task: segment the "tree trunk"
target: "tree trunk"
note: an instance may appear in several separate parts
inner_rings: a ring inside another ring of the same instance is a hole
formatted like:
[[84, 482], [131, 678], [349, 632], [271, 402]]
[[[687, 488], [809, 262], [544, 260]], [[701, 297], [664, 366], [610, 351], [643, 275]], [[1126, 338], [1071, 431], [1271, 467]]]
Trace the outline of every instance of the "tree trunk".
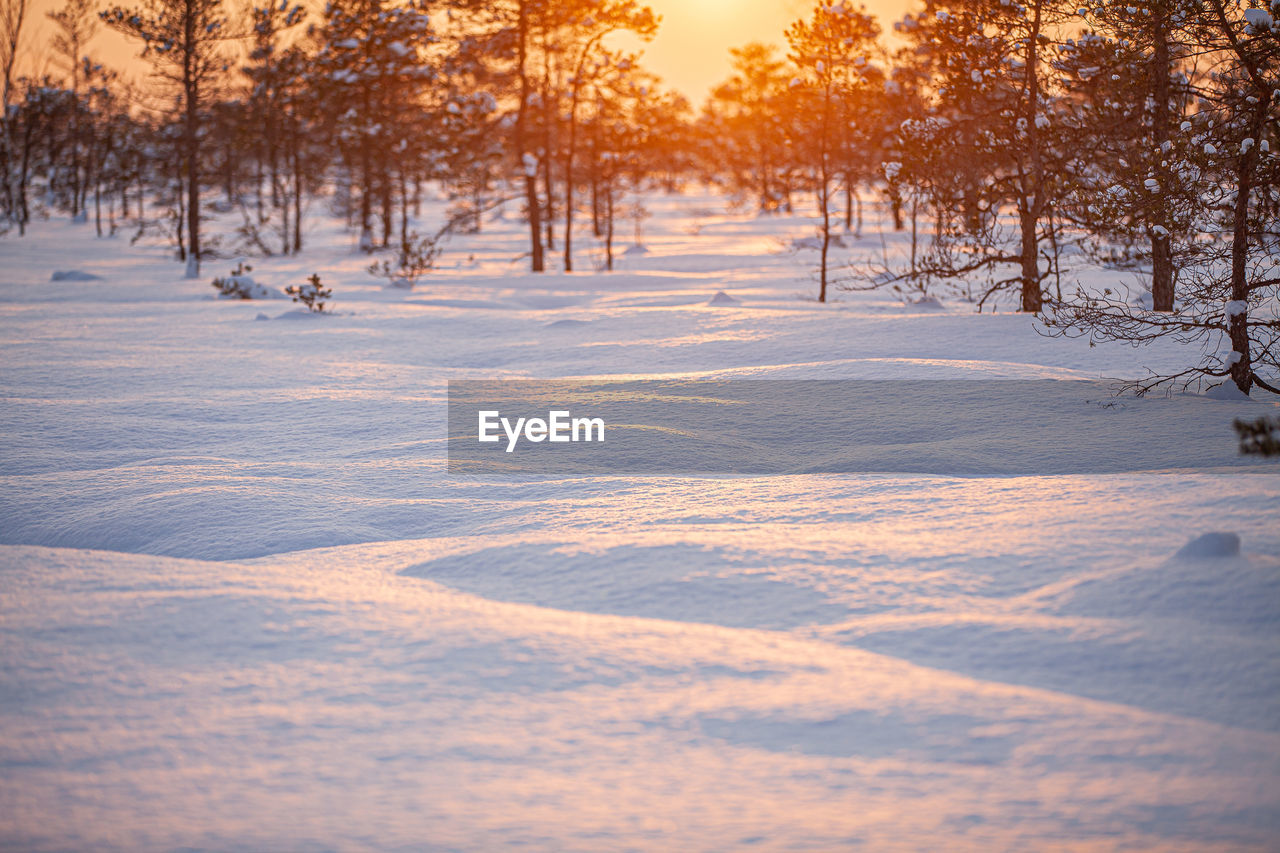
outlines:
[[911, 216], [911, 271], [914, 276], [917, 266], [918, 240], [918, 205], [919, 199], [917, 193], [912, 191]]
[[1040, 33], [1043, 5], [1042, 1], [1035, 4], [1031, 30], [1026, 40], [1024, 114], [1028, 139], [1029, 175], [1021, 182], [1022, 196], [1019, 200], [1021, 243], [1021, 310], [1027, 313], [1039, 313], [1043, 303], [1038, 265], [1037, 225], [1043, 208], [1045, 180], [1040, 147], [1040, 129], [1037, 124], [1039, 87], [1038, 72], [1038, 40]]
[[569, 112], [569, 137], [565, 161], [565, 202], [564, 267], [566, 272], [572, 272], [572, 229], [574, 209], [574, 199], [575, 161], [578, 131], [577, 110], [580, 98], [581, 82], [587, 60], [599, 36], [585, 44], [575, 68]]
[[302, 249], [301, 225], [302, 219], [302, 195], [304, 190], [301, 153], [298, 149], [301, 143], [298, 141], [293, 152], [294, 188], [293, 246], [292, 250], [295, 255]]
[[393, 217], [394, 209], [391, 172], [387, 170], [382, 179], [381, 188], [381, 215], [383, 227], [381, 246], [384, 248], [389, 247], [394, 228]]
[[400, 213], [400, 231], [401, 259], [408, 259], [410, 246], [408, 224], [408, 215], [410, 203], [407, 178], [402, 173], [400, 183], [402, 205]]
[[[1162, 187], [1170, 186], [1166, 168], [1159, 165], [1165, 155], [1163, 148], [1168, 139], [1169, 125], [1169, 82], [1171, 66], [1167, 27], [1167, 12], [1161, 11], [1154, 18], [1154, 47], [1151, 70], [1153, 109], [1153, 154], [1157, 162], [1157, 179]], [[1173, 263], [1170, 241], [1169, 223], [1163, 215], [1159, 224], [1165, 229], [1163, 234], [1151, 231], [1153, 310], [1161, 312], [1172, 312], [1174, 302]]]
[[516, 120], [516, 153], [518, 165], [524, 177], [526, 213], [530, 231], [531, 272], [544, 272], [545, 266], [541, 233], [540, 208], [537, 190], [537, 164], [527, 150], [527, 119], [530, 84], [527, 68], [528, 20], [528, 0], [518, 0], [518, 74], [520, 86], [520, 97]]
[[1025, 199], [1019, 207], [1021, 239], [1021, 311], [1028, 313], [1038, 313], [1042, 308], [1042, 297], [1038, 264], [1037, 223], [1038, 219], [1034, 211], [1037, 202]]
[[[1248, 274], [1249, 207], [1259, 155], [1260, 146], [1255, 144], [1241, 155], [1238, 162], [1236, 196], [1233, 212], [1232, 227], [1230, 298], [1234, 302], [1246, 305], [1249, 297]], [[1236, 356], [1230, 367], [1230, 378], [1243, 393], [1249, 394], [1253, 383], [1253, 376], [1248, 328], [1248, 311], [1234, 312], [1228, 321], [1229, 338]], [[1262, 138], [1268, 114], [1268, 102], [1261, 99], [1250, 130], [1254, 143]]]
[[576, 138], [576, 122], [571, 111], [570, 124], [570, 136], [565, 165], [564, 189], [564, 272], [572, 272], [572, 230], [574, 206], [574, 162]]
[[197, 55], [196, 11], [192, 2], [188, 0], [185, 14], [184, 76], [185, 106], [185, 143], [187, 163], [187, 211], [188, 225], [187, 278], [196, 278], [199, 274], [201, 244], [200, 239], [200, 197], [199, 174], [200, 149], [199, 128], [200, 91], [195, 66]]
[[845, 209], [844, 228], [846, 232], [851, 231], [853, 226], [853, 200], [852, 177], [846, 170], [844, 177], [844, 205]]
[[34, 122], [28, 119], [24, 132], [23, 148], [18, 179], [18, 214], [19, 236], [24, 236], [26, 227], [30, 219], [28, 195], [28, 185], [30, 177], [30, 165]]
[[79, 79], [79, 46], [78, 42], [73, 45], [73, 49], [76, 55], [72, 64], [72, 103], [70, 136], [72, 160], [72, 212], [73, 220], [79, 215], [81, 208], [81, 196], [84, 191], [81, 185], [80, 143], [81, 139], [80, 120]]
[[613, 271], [613, 247], [615, 215], [614, 208], [613, 189], [612, 184], [606, 184], [605, 189], [604, 218], [605, 216], [604, 233], [606, 256], [606, 270]]
[[819, 169], [820, 173], [819, 202], [822, 221], [822, 237], [820, 267], [820, 285], [819, 302], [826, 302], [828, 279], [828, 257], [830, 242], [831, 223], [830, 210], [830, 183], [828, 143], [831, 101], [833, 96], [829, 82], [824, 91], [823, 111], [821, 125], [821, 137], [819, 141]]
[[[554, 195], [552, 171], [552, 157], [547, 153], [543, 158], [543, 188], [545, 195], [545, 215], [543, 219], [545, 228], [545, 246], [547, 251], [555, 251], [554, 230]], [[543, 151], [550, 151], [549, 144]]]
[[831, 231], [830, 217], [829, 186], [826, 185], [827, 177], [824, 164], [822, 179], [824, 185], [821, 190], [822, 240], [820, 266], [820, 285], [819, 302], [826, 302], [828, 278], [828, 259]]
[[183, 185], [183, 176], [184, 164], [180, 155], [177, 159], [177, 170], [175, 186], [175, 193], [177, 206], [176, 229], [176, 234], [180, 259], [184, 261], [188, 260], [188, 254], [186, 237], [185, 196], [185, 189]]

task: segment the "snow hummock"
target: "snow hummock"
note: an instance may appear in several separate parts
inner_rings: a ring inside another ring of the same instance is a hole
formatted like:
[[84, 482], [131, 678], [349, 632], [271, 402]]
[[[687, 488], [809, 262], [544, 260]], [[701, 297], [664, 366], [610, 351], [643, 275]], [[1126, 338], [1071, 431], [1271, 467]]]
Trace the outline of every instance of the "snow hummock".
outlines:
[[940, 299], [933, 295], [925, 294], [916, 298], [907, 300], [906, 306], [918, 310], [943, 310], [944, 306]]
[[1238, 534], [1229, 532], [1209, 532], [1201, 535], [1189, 541], [1177, 551], [1176, 556], [1180, 558], [1207, 558], [1230, 557], [1238, 556], [1240, 552], [1241, 541]]
[[102, 280], [101, 276], [81, 270], [59, 270], [53, 272], [50, 278], [52, 282], [72, 281], [81, 282]]
[[734, 298], [723, 291], [718, 291], [706, 304], [713, 306], [733, 306], [741, 304], [740, 300]]
[[219, 298], [228, 299], [257, 300], [279, 300], [289, 298], [279, 290], [256, 281], [253, 277], [246, 274], [233, 274], [221, 278], [225, 283], [222, 287], [222, 292], [217, 293]]
[[[1251, 400], [1233, 381], [1227, 380], [1211, 387], [1204, 392], [1203, 397], [1216, 400], [1233, 401]], [[1222, 357], [1223, 364], [1229, 366], [1235, 364], [1241, 359], [1238, 352], [1231, 351]]]

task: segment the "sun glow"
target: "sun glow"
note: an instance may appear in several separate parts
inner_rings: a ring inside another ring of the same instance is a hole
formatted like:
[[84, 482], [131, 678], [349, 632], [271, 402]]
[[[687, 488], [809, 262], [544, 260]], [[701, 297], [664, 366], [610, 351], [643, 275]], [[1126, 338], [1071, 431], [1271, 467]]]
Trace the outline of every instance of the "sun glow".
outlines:
[[[808, 15], [813, 4], [810, 0], [648, 0], [648, 5], [663, 18], [657, 36], [647, 44], [619, 37], [614, 44], [644, 51], [644, 65], [662, 77], [666, 85], [684, 93], [696, 107], [705, 98], [709, 90], [730, 74], [729, 49], [751, 42], [785, 45], [784, 30], [793, 22]], [[869, 0], [867, 7], [877, 18], [885, 31], [913, 5], [909, 0]]]

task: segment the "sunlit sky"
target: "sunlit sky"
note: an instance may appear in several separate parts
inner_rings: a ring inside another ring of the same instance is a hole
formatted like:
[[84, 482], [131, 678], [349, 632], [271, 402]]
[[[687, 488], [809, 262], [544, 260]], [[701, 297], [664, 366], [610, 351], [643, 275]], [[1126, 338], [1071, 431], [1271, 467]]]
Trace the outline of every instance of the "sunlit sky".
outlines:
[[[643, 47], [645, 66], [662, 77], [667, 85], [685, 93], [695, 104], [700, 104], [709, 89], [729, 74], [729, 48], [755, 40], [782, 46], [784, 28], [798, 18], [807, 16], [814, 0], [648, 0], [648, 5], [663, 18], [657, 37]], [[54, 25], [45, 19], [45, 11], [59, 7], [64, 0], [34, 0], [29, 20], [24, 72], [55, 72], [47, 42]], [[116, 34], [102, 28], [89, 47], [92, 55], [113, 67], [142, 72], [146, 71], [135, 58], [138, 50]], [[912, 5], [911, 0], [867, 0], [867, 9], [878, 18], [885, 30]], [[131, 0], [118, 0], [128, 6]], [[229, 7], [240, 5], [233, 0]]]
[[[696, 104], [700, 104], [708, 90], [729, 75], [729, 48], [755, 41], [784, 46], [783, 32], [790, 23], [811, 13], [815, 0], [648, 0], [648, 5], [664, 19], [655, 40], [644, 46], [644, 65], [659, 75], [671, 86], [685, 93]], [[893, 22], [915, 5], [909, 0], [867, 0], [866, 7], [879, 21], [882, 29], [891, 31]]]

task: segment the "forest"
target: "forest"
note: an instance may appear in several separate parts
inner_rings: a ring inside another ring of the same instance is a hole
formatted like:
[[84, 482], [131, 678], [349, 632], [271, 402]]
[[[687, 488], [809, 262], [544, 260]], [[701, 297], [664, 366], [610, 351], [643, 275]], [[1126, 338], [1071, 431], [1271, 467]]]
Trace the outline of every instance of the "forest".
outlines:
[[[453, 232], [480, 230], [486, 211], [515, 203], [526, 226], [529, 270], [575, 271], [575, 239], [588, 232], [604, 244], [607, 270], [637, 197], [704, 183], [765, 216], [804, 204], [816, 211], [816, 299], [826, 301], [833, 291], [883, 288], [915, 300], [961, 291], [980, 310], [1002, 294], [1039, 319], [1043, 333], [1139, 344], [1167, 337], [1199, 348], [1186, 370], [1162, 374], [1142, 388], [1221, 376], [1241, 390], [1280, 388], [1280, 7], [1218, 0], [1094, 1], [1078, 7], [1060, 0], [933, 0], [889, 25], [846, 2], [819, 1], [771, 44], [751, 43], [732, 50], [732, 73], [698, 106], [645, 69], [642, 54], [615, 47], [616, 34], [651, 39], [662, 20], [638, 0], [332, 0], [321, 10], [282, 2], [238, 10], [218, 0], [149, 0], [129, 7], [74, 0], [49, 13], [54, 37], [44, 46], [28, 39], [31, 0], [1, 0], [3, 125], [0, 129], [0, 209], [8, 252], [40, 218], [64, 214], [107, 235], [167, 239], [191, 278], [212, 258], [299, 253], [308, 216], [339, 215], [388, 277], [414, 280], [427, 272]], [[866, 199], [890, 210], [893, 230], [910, 233], [908, 256], [850, 265], [836, 262], [829, 251], [845, 232], [861, 233]], [[141, 82], [94, 59], [94, 36], [105, 26], [130, 38], [153, 72]], [[1143, 276], [1148, 291], [1136, 300], [1077, 282], [1073, 267], [1084, 262]], [[444, 229], [417, 231], [424, 192], [444, 192], [452, 202]], [[20, 74], [41, 51], [54, 54], [48, 75]]]

